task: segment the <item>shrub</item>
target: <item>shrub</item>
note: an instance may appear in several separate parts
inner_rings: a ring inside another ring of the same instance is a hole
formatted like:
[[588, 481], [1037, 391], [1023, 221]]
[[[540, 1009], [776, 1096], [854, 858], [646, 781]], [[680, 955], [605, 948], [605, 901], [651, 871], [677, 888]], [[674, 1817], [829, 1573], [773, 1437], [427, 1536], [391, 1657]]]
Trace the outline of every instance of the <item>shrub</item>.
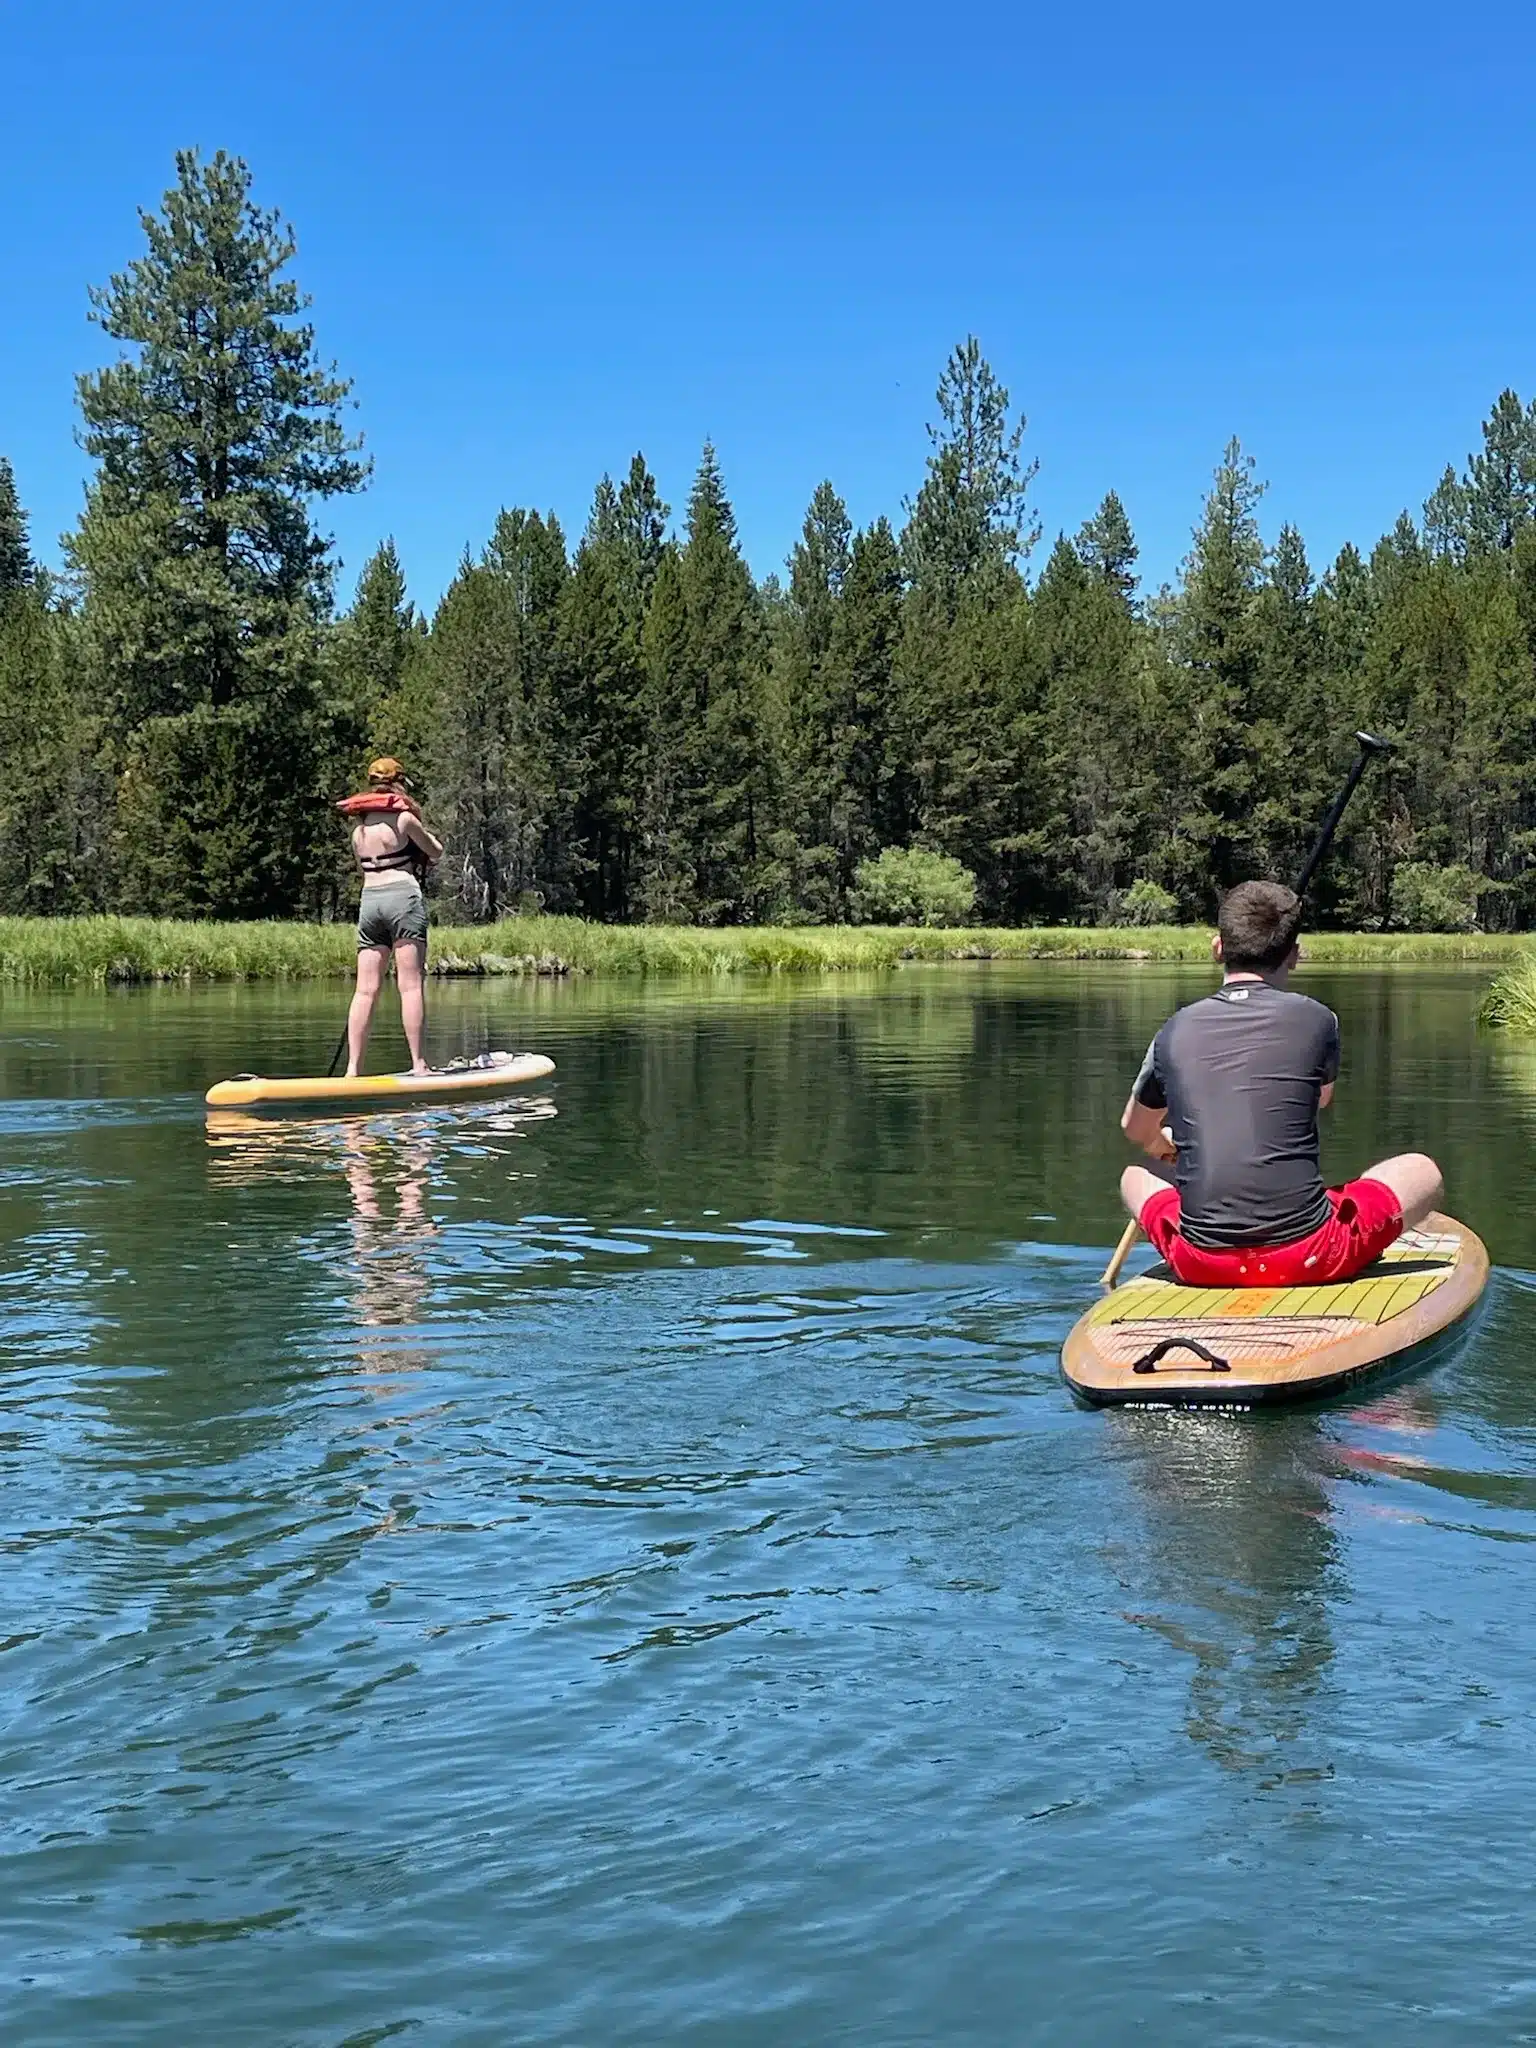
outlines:
[[875, 860], [863, 862], [856, 871], [849, 904], [856, 923], [949, 927], [967, 922], [974, 911], [977, 890], [976, 877], [955, 858], [916, 847], [907, 849], [886, 848]]
[[1439, 867], [1429, 863], [1411, 862], [1400, 865], [1393, 874], [1390, 893], [1391, 923], [1409, 931], [1470, 932], [1476, 928], [1479, 895], [1487, 886], [1485, 878], [1462, 864]]
[[1172, 892], [1149, 879], [1137, 879], [1117, 900], [1113, 922], [1128, 926], [1139, 927], [1173, 925], [1178, 919], [1178, 900]]

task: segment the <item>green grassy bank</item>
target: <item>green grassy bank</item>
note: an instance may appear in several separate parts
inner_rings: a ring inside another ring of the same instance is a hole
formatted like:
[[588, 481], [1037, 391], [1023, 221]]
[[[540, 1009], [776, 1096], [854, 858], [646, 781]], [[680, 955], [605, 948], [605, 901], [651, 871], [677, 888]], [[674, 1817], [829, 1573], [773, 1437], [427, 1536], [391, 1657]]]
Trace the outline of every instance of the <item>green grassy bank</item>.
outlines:
[[1486, 1026], [1521, 1036], [1536, 1037], [1536, 954], [1524, 952], [1496, 978], [1480, 1008], [1479, 1019]]
[[[1042, 959], [1201, 962], [1208, 960], [1209, 928], [944, 930], [873, 927], [708, 929], [677, 927], [605, 927], [567, 918], [531, 917], [476, 927], [434, 927], [431, 966], [441, 974], [525, 974], [674, 975], [879, 969], [911, 960]], [[352, 926], [271, 923], [222, 924], [102, 917], [73, 919], [0, 919], [0, 984], [59, 987], [179, 981], [317, 979], [351, 975], [356, 953]], [[1333, 962], [1490, 961], [1513, 967], [1500, 983], [1524, 980], [1528, 1001], [1536, 1012], [1536, 965], [1523, 955], [1524, 940], [1510, 936], [1318, 933], [1304, 940], [1309, 958]]]

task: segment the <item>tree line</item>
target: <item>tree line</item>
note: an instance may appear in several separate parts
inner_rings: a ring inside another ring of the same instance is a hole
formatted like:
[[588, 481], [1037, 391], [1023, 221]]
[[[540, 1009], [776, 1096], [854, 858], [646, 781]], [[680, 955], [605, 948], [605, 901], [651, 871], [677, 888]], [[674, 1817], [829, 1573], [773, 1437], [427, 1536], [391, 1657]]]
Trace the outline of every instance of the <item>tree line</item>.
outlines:
[[93, 471], [61, 576], [36, 564], [10, 464], [0, 459], [0, 886], [10, 912], [329, 918], [349, 914], [354, 882], [334, 807], [376, 752], [405, 759], [450, 850], [439, 884], [454, 915], [489, 919], [533, 905], [608, 921], [831, 922], [881, 911], [871, 865], [960, 874], [975, 916], [1003, 923], [1202, 919], [1234, 880], [1295, 871], [1365, 724], [1398, 740], [1397, 756], [1363, 788], [1315, 897], [1323, 919], [1358, 926], [1530, 926], [1536, 821], [1536, 405], [1501, 394], [1472, 456], [1367, 552], [1347, 544], [1319, 575], [1293, 525], [1265, 540], [1256, 467], [1234, 439], [1220, 458], [1176, 586], [1143, 591], [1132, 524], [1113, 490], [1081, 530], [1043, 550], [1021, 417], [973, 337], [955, 349], [940, 377], [925, 466], [900, 514], [857, 529], [831, 480], [817, 485], [783, 577], [750, 573], [716, 451], [707, 444], [676, 523], [642, 454], [599, 484], [574, 546], [552, 512], [507, 508], [428, 617], [414, 608], [394, 543], [379, 546], [340, 616], [319, 505], [366, 486], [370, 466], [346, 425], [349, 384], [319, 357], [286, 223], [256, 204], [243, 162], [185, 152], [135, 260], [91, 295], [93, 316], [123, 353], [79, 379], [80, 437]]

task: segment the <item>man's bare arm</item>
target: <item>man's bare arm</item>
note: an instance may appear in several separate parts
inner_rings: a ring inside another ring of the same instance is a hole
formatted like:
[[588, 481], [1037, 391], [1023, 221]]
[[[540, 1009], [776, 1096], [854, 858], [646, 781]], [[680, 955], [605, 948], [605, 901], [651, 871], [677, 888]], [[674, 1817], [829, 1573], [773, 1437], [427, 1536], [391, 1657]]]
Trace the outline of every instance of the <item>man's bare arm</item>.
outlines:
[[1177, 1156], [1176, 1149], [1164, 1133], [1162, 1120], [1167, 1111], [1142, 1104], [1134, 1093], [1129, 1097], [1121, 1118], [1121, 1126], [1129, 1140], [1154, 1159], [1169, 1161]]

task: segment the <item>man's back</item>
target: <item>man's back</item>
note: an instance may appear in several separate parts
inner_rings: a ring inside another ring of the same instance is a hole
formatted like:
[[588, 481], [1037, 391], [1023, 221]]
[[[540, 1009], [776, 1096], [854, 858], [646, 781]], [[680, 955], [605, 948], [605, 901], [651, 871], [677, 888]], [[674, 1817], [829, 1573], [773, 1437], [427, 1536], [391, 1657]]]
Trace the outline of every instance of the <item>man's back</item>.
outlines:
[[1256, 979], [1235, 981], [1176, 1012], [1158, 1033], [1136, 1084], [1136, 1099], [1153, 1109], [1166, 1109], [1178, 1155], [1179, 1231], [1190, 1244], [1205, 1249], [1291, 1243], [1323, 1225], [1331, 1213], [1319, 1172], [1318, 1113], [1321, 1090], [1337, 1076], [1339, 1056], [1338, 1021], [1326, 1007], [1305, 996]]

